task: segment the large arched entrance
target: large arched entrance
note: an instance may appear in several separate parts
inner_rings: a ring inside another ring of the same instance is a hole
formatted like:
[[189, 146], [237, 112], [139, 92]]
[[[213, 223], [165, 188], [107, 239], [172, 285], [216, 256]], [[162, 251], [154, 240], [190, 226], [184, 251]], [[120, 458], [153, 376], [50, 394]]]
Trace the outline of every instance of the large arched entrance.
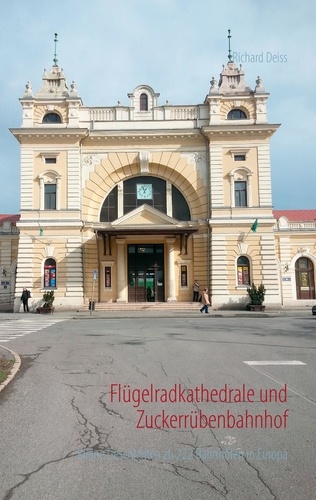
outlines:
[[315, 299], [315, 294], [314, 271], [314, 266], [312, 262], [309, 258], [305, 257], [301, 257], [296, 261], [295, 265], [296, 287], [297, 299], [300, 300]]

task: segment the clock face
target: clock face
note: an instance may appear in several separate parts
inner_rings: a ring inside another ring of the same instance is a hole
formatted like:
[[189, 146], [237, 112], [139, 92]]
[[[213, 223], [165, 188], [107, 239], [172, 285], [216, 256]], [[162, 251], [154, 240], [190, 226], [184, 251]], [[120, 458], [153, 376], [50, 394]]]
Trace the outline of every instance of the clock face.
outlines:
[[152, 186], [151, 184], [138, 184], [136, 185], [137, 191], [137, 199], [144, 199], [142, 200], [148, 199], [152, 199], [153, 195]]

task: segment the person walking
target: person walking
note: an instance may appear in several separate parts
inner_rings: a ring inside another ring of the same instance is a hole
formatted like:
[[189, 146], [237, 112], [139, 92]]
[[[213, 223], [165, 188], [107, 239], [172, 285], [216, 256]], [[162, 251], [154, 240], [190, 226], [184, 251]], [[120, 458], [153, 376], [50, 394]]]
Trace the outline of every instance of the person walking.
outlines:
[[30, 291], [25, 288], [23, 288], [23, 291], [21, 296], [21, 300], [23, 304], [24, 313], [25, 312], [29, 312], [28, 300], [30, 297]]
[[199, 284], [197, 279], [194, 280], [193, 289], [193, 302], [198, 302], [199, 300]]
[[204, 310], [207, 315], [208, 313], [208, 307], [210, 304], [208, 292], [208, 289], [206, 288], [205, 287], [202, 293], [201, 300], [202, 305], [203, 305], [200, 311], [202, 314]]

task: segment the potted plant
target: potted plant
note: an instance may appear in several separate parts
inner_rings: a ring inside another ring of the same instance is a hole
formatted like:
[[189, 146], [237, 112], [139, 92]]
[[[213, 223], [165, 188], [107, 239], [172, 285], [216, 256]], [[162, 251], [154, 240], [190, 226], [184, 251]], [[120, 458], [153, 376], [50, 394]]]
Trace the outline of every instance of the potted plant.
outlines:
[[263, 311], [265, 310], [265, 306], [263, 304], [266, 290], [263, 284], [261, 284], [257, 287], [253, 282], [252, 286], [247, 288], [247, 292], [250, 298], [250, 303], [247, 304], [247, 309], [253, 311]]
[[43, 305], [37, 308], [37, 312], [41, 314], [53, 313], [54, 309], [53, 304], [55, 298], [54, 294], [54, 290], [52, 290], [44, 292], [43, 297]]

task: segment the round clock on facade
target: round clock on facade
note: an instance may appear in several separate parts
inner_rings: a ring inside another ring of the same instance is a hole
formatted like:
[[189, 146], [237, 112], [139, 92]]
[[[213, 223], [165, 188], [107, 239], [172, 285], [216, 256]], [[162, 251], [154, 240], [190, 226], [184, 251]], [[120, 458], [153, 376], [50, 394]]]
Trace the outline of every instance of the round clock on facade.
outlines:
[[152, 199], [153, 197], [153, 195], [152, 184], [138, 184], [136, 185], [137, 195], [137, 199], [144, 199], [142, 200], [148, 199]]

